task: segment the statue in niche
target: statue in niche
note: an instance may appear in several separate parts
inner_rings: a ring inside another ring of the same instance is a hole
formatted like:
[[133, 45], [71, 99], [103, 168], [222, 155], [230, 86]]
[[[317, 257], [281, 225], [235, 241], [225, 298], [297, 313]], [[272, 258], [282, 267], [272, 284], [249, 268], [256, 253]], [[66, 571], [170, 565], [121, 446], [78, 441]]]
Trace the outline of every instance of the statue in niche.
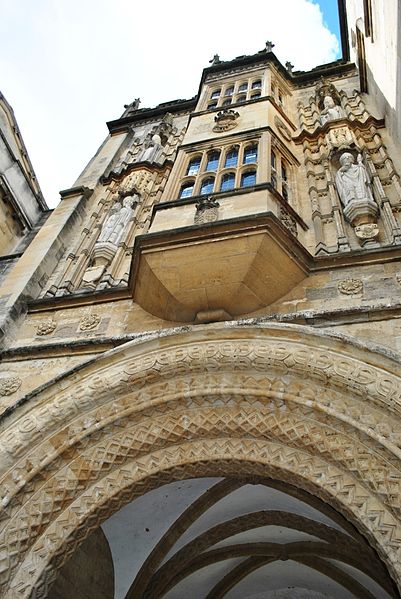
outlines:
[[119, 212], [121, 211], [121, 204], [117, 203], [113, 208], [109, 216], [105, 220], [102, 227], [100, 234], [96, 242], [107, 242], [110, 238], [115, 226], [116, 226], [118, 219]]
[[362, 162], [362, 156], [358, 154], [357, 164], [355, 164], [353, 154], [346, 152], [341, 155], [340, 160], [341, 166], [337, 173], [335, 178], [337, 190], [344, 208], [353, 200], [374, 202], [369, 177], [365, 167]]
[[112, 210], [111, 214], [106, 218], [99, 236], [97, 243], [102, 243], [107, 242], [116, 245], [120, 239], [126, 225], [129, 221], [138, 202], [139, 196], [136, 194], [125, 197], [122, 204], [116, 203]]
[[139, 155], [139, 161], [146, 161], [151, 163], [156, 162], [160, 162], [164, 149], [160, 135], [158, 133], [154, 133], [151, 138], [151, 140], [149, 144], [143, 152]]
[[341, 104], [341, 96], [333, 83], [330, 83], [323, 78], [321, 79], [316, 87], [316, 101], [320, 111], [320, 118], [322, 125], [330, 121], [339, 119], [344, 117], [344, 113]]
[[324, 96], [323, 104], [324, 108], [321, 111], [321, 122], [323, 126], [327, 122], [343, 118], [343, 111], [341, 107], [335, 104], [333, 99], [330, 95]]

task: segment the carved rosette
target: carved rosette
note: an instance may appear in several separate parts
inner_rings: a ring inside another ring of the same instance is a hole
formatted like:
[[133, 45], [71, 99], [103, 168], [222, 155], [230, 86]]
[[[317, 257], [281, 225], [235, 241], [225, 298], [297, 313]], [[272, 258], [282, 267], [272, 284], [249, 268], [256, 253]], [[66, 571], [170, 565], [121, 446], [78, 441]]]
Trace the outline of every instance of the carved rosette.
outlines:
[[46, 319], [48, 320], [44, 320], [36, 325], [36, 334], [39, 336], [44, 336], [49, 335], [55, 331], [57, 324], [54, 320], [50, 319]]
[[84, 316], [80, 321], [79, 330], [84, 331], [93, 330], [100, 324], [101, 320], [101, 316], [96, 313], [92, 313], [94, 314], [89, 314]]
[[354, 228], [355, 233], [359, 239], [363, 240], [367, 240], [367, 241], [375, 239], [379, 234], [379, 226], [375, 223], [365, 223]]
[[14, 376], [0, 379], [0, 396], [7, 396], [12, 394], [16, 392], [20, 387], [22, 383], [21, 378]]
[[363, 290], [363, 284], [362, 280], [358, 279], [350, 278], [342, 280], [338, 283], [338, 289], [342, 294], [347, 295], [353, 295], [361, 293]]

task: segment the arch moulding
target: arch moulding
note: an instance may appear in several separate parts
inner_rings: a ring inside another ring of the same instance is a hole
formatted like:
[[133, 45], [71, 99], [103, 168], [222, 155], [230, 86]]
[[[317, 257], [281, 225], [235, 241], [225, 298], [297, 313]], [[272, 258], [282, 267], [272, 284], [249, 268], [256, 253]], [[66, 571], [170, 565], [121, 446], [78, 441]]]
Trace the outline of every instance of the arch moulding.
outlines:
[[346, 516], [374, 547], [401, 590], [401, 418], [401, 394], [400, 363], [394, 356], [301, 326], [276, 324], [239, 326], [213, 325], [172, 331], [162, 336], [153, 335], [124, 345], [43, 386], [13, 408], [0, 422], [0, 492], [3, 509], [0, 521], [0, 587], [5, 598], [45, 597], [57, 570], [86, 537], [108, 517], [138, 495], [172, 480], [202, 476], [264, 476], [291, 483], [316, 495]]

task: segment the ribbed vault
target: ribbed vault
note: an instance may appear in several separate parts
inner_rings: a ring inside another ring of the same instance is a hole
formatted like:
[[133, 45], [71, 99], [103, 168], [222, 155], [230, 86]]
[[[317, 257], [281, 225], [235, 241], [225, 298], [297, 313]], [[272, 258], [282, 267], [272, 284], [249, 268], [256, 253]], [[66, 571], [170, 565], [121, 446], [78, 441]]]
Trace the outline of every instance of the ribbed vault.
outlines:
[[[399, 362], [391, 356], [294, 325], [224, 327], [215, 325], [186, 330], [127, 344], [39, 389], [10, 412], [0, 425], [1, 490], [4, 509], [0, 525], [2, 560], [1, 583], [4, 597], [45, 597], [57, 572], [91, 532], [114, 513], [140, 495], [173, 481], [206, 476], [230, 479], [223, 484], [241, 484], [250, 477], [266, 478], [317, 498], [322, 506], [336, 511], [351, 524], [354, 534], [341, 553], [329, 536], [336, 534], [330, 526], [311, 532], [314, 525], [303, 520], [287, 525], [307, 527], [304, 532], [316, 538], [307, 544], [277, 543], [268, 540], [215, 548], [225, 539], [222, 529], [210, 530], [200, 556], [190, 545], [177, 571], [170, 567], [166, 581], [162, 564], [152, 565], [146, 576], [148, 597], [156, 597], [160, 587], [167, 590], [181, 578], [202, 569], [203, 560], [223, 563], [227, 556], [239, 562], [219, 582], [214, 592], [225, 593], [255, 572], [262, 572], [276, 562], [294, 561], [294, 569], [313, 567], [331, 580], [342, 578], [344, 589], [353, 583], [358, 596], [358, 581], [349, 568], [365, 573], [368, 558], [374, 560], [377, 582], [390, 592], [387, 571], [401, 587], [400, 383]], [[269, 514], [250, 514], [246, 530], [252, 530], [251, 518], [269, 518]], [[242, 519], [231, 524], [241, 532]], [[285, 519], [285, 509], [273, 516]], [[351, 534], [344, 524], [342, 534]], [[341, 567], [345, 559], [349, 570]]]
[[[289, 592], [291, 597], [299, 596], [293, 592], [299, 582], [299, 573], [303, 572], [307, 579], [300, 590], [305, 593], [322, 592], [325, 597], [356, 597], [371, 599], [377, 596], [384, 598], [397, 596], [395, 588], [385, 568], [365, 539], [339, 514], [315, 497], [290, 485], [269, 480], [255, 478], [251, 480], [225, 479], [212, 484], [175, 519], [140, 566], [128, 592], [123, 594], [118, 588], [116, 599], [123, 596], [129, 599], [140, 597], [151, 599], [162, 597], [180, 599], [192, 596], [219, 599], [237, 592], [241, 598], [254, 596], [258, 584], [253, 574], [265, 568], [266, 581], [271, 581], [277, 573], [277, 564], [285, 565], [285, 576], [264, 590]], [[105, 524], [106, 531], [112, 538], [112, 527], [116, 517], [131, 528], [127, 533], [141, 542], [140, 530], [146, 523], [151, 527], [157, 526], [157, 515], [144, 509], [135, 501], [128, 510], [124, 510]], [[165, 516], [177, 500], [180, 487], [177, 483], [163, 488], [158, 497], [170, 498], [163, 503]], [[255, 500], [267, 509], [255, 510]], [[155, 494], [151, 493], [148, 500], [153, 503]], [[299, 568], [294, 577], [294, 561]], [[284, 509], [273, 509], [278, 502]], [[119, 537], [118, 546], [125, 542]], [[129, 544], [122, 549], [129, 552]], [[139, 564], [132, 564], [134, 572]], [[236, 510], [240, 515], [232, 517]], [[118, 548], [115, 556], [118, 561]]]

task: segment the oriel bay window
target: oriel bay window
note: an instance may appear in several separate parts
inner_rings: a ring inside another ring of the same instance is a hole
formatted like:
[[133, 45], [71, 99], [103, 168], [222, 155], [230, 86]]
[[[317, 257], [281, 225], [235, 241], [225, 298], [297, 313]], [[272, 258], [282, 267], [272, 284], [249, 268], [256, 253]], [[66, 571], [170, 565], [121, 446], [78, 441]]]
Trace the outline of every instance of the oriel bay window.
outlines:
[[286, 159], [276, 150], [272, 150], [271, 153], [270, 165], [271, 169], [270, 178], [272, 186], [279, 192], [286, 201], [289, 201], [291, 197], [290, 180], [290, 166]]
[[194, 185], [194, 181], [183, 184], [181, 187], [179, 195], [179, 198], [182, 199], [190, 197], [193, 195]]
[[254, 141], [245, 141], [217, 149], [211, 149], [189, 155], [185, 170], [185, 175], [181, 181], [178, 197], [183, 199], [195, 196], [227, 191], [255, 185], [257, 181], [258, 143]]
[[216, 151], [208, 154], [207, 164], [206, 167], [206, 171], [216, 171], [218, 168], [220, 153]]
[[243, 187], [247, 187], [252, 186], [256, 184], [256, 170], [252, 169], [253, 170], [248, 170], [242, 173], [240, 186]]
[[192, 159], [191, 160], [188, 166], [187, 175], [196, 175], [199, 171], [201, 163], [201, 156], [197, 156]]
[[225, 168], [234, 167], [236, 167], [238, 163], [238, 148], [233, 148], [226, 153], [225, 162]]
[[224, 173], [221, 179], [221, 182], [220, 191], [225, 191], [229, 190], [234, 189], [235, 185], [235, 173]]
[[257, 145], [250, 145], [252, 146], [247, 146], [244, 151], [243, 160], [243, 164], [257, 163]]
[[215, 180], [214, 177], [208, 177], [202, 181], [200, 191], [200, 195], [204, 195], [208, 194], [213, 193], [214, 185]]
[[207, 93], [206, 100], [206, 109], [211, 110], [220, 107], [236, 103], [243, 102], [256, 99], [264, 95], [262, 92], [264, 83], [261, 78], [250, 77], [247, 81], [228, 82], [219, 88], [212, 89]]
[[289, 197], [288, 175], [288, 171], [287, 166], [284, 160], [282, 158], [281, 163], [281, 180], [282, 190], [281, 192], [284, 199], [288, 201]]

